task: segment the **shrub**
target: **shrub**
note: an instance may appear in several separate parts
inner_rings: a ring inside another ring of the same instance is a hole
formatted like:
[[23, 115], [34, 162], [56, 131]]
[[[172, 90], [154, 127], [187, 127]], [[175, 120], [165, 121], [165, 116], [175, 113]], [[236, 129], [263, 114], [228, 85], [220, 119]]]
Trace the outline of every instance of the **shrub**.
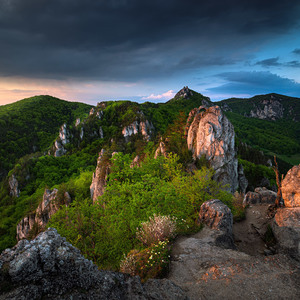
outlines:
[[175, 237], [176, 225], [176, 218], [168, 216], [163, 216], [154, 214], [154, 216], [147, 221], [142, 223], [140, 229], [137, 229], [137, 233], [136, 235], [139, 240], [145, 245], [149, 246], [156, 243], [160, 241], [164, 241], [171, 238]]
[[170, 252], [168, 246], [168, 240], [163, 241], [159, 241], [157, 244], [153, 244], [149, 247], [140, 251], [134, 250], [130, 251], [126, 257], [121, 261], [120, 266], [120, 271], [134, 276], [138, 275], [143, 282], [150, 278], [159, 278], [163, 276], [167, 270], [169, 264]]

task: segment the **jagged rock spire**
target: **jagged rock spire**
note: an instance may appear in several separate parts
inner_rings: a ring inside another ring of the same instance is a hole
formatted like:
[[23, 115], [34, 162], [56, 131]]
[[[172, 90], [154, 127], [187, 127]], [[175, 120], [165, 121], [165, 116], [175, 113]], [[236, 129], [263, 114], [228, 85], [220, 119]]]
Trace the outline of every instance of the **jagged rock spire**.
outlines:
[[185, 99], [189, 99], [192, 95], [193, 97], [193, 92], [187, 87], [189, 86], [184, 86], [175, 96], [174, 98], [178, 98], [183, 97]]

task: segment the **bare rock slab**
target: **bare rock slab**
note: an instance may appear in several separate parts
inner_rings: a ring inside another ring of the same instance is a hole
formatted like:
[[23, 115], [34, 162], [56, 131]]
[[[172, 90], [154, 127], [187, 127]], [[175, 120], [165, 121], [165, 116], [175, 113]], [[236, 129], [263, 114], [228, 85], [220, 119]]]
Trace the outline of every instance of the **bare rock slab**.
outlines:
[[26, 300], [41, 299], [99, 299], [103, 300], [114, 299], [125, 299], [158, 300], [188, 299], [185, 293], [179, 287], [169, 280], [152, 280], [146, 285], [142, 284], [139, 277], [133, 277], [120, 273], [105, 271], [99, 271], [96, 265], [83, 257], [78, 249], [74, 247], [58, 234], [56, 230], [51, 228], [40, 234], [33, 241], [22, 240], [13, 249], [6, 249], [0, 256], [0, 300], [13, 299], [22, 299]]

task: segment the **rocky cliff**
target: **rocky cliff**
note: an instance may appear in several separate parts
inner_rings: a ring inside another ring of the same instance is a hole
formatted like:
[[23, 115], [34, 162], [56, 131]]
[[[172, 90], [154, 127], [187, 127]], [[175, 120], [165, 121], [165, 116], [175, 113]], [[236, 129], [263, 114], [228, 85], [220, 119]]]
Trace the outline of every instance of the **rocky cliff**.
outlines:
[[59, 157], [65, 154], [67, 151], [64, 146], [70, 142], [71, 133], [70, 132], [67, 127], [67, 125], [65, 122], [61, 127], [59, 131], [59, 135], [54, 144], [54, 155], [55, 157]]
[[58, 190], [56, 189], [50, 190], [46, 188], [41, 202], [38, 206], [36, 210], [32, 213], [27, 215], [18, 223], [17, 228], [17, 240], [25, 239], [29, 237], [33, 237], [37, 234], [45, 229], [51, 217], [59, 208], [63, 204], [68, 206], [71, 202], [71, 198], [68, 192], [65, 192], [62, 197], [62, 199], [59, 199], [58, 194]]
[[300, 261], [300, 165], [298, 165], [289, 170], [281, 184], [282, 186], [282, 198], [283, 198], [285, 207], [278, 209], [276, 213], [272, 227], [275, 237], [278, 242], [279, 248], [280, 251], [285, 252], [289, 254]]
[[99, 156], [97, 162], [97, 166], [95, 171], [93, 174], [92, 182], [90, 186], [90, 191], [93, 202], [94, 203], [97, 201], [99, 196], [103, 195], [107, 181], [108, 176], [110, 171], [110, 159], [115, 153], [111, 154], [110, 156], [107, 152], [106, 154], [104, 149], [102, 149], [99, 154]]
[[136, 134], [140, 133], [145, 140], [149, 142], [150, 138], [154, 131], [154, 127], [152, 123], [145, 119], [144, 113], [142, 111], [138, 111], [136, 115], [136, 120], [134, 121], [130, 124], [122, 128], [122, 135], [124, 136], [125, 140], [129, 140], [129, 137]]
[[90, 261], [83, 257], [78, 249], [74, 247], [58, 234], [55, 229], [50, 229], [40, 234], [33, 241], [22, 240], [13, 249], [6, 249], [0, 256], [0, 299], [22, 299], [26, 300], [43, 299], [143, 299], [153, 300], [160, 299], [187, 299], [187, 297], [181, 289], [169, 280], [150, 280], [145, 284], [141, 284], [139, 277], [131, 277], [128, 275], [106, 271], [99, 271], [97, 267]]
[[232, 193], [240, 186], [243, 192], [246, 190], [246, 182], [241, 170], [239, 171], [238, 162], [235, 149], [235, 133], [232, 125], [222, 111], [219, 106], [207, 107], [202, 106], [191, 111], [187, 123], [187, 139], [188, 147], [193, 153], [194, 160], [204, 155], [209, 162], [211, 166], [215, 171], [214, 179], [230, 186], [229, 189]]
[[15, 197], [19, 197], [20, 193], [18, 180], [16, 178], [14, 174], [12, 174], [9, 179], [9, 184], [10, 192], [10, 196]]

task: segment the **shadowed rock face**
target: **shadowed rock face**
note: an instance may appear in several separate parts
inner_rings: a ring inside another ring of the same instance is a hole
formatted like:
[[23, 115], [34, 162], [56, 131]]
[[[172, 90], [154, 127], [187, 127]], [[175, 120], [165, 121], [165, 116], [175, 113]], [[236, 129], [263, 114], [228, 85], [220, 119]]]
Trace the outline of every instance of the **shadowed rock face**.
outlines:
[[19, 197], [20, 193], [20, 191], [18, 187], [19, 184], [18, 181], [14, 175], [14, 173], [9, 179], [10, 195], [10, 196], [15, 197]]
[[[204, 156], [209, 161], [211, 166], [215, 171], [214, 179], [230, 186], [229, 189], [232, 192], [236, 191], [239, 185], [239, 171], [242, 173], [241, 169], [238, 168], [238, 161], [236, 157], [235, 144], [235, 135], [233, 126], [218, 106], [215, 106], [207, 108], [202, 106], [197, 109], [192, 110], [188, 118], [187, 137], [188, 148], [193, 152], [194, 159]], [[243, 183], [243, 193], [245, 189], [245, 183]], [[244, 175], [240, 173], [240, 177]]]
[[270, 99], [266, 99], [261, 102], [261, 107], [255, 107], [250, 113], [250, 117], [269, 120], [275, 120], [279, 119], [283, 117], [283, 106], [281, 102], [277, 100], [276, 100], [272, 95]]
[[192, 95], [193, 97], [193, 92], [186, 86], [184, 87], [178, 92], [177, 93], [174, 98], [177, 99], [183, 97], [185, 99], [189, 99]]
[[78, 249], [74, 247], [58, 234], [55, 229], [50, 229], [38, 235], [36, 239], [31, 241], [23, 240], [18, 243], [14, 248], [5, 250], [0, 256], [0, 299], [62, 299], [162, 299], [187, 299], [183, 291], [169, 280], [151, 280], [144, 285], [141, 284], [139, 277], [132, 277], [124, 274], [105, 271], [99, 271], [97, 267], [90, 261], [83, 257]]

